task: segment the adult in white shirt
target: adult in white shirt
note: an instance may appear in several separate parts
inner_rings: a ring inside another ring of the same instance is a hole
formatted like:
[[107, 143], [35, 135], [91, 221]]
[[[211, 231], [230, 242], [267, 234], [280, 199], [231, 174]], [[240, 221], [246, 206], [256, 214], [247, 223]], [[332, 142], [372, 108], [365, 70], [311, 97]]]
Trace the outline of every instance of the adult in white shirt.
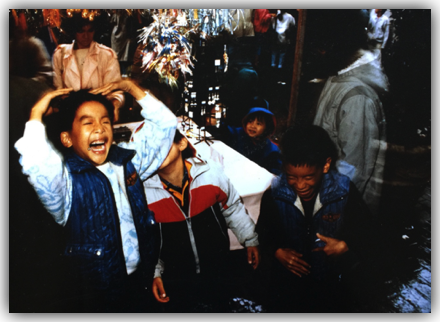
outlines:
[[385, 46], [389, 37], [390, 27], [389, 18], [384, 15], [387, 9], [374, 9], [371, 13], [368, 28], [368, 35], [370, 40], [373, 45], [373, 47], [379, 49], [383, 49]]
[[283, 9], [279, 9], [277, 13], [277, 17], [273, 19], [272, 23], [272, 27], [276, 32], [277, 37], [273, 45], [272, 50], [272, 61], [271, 63], [272, 67], [276, 67], [278, 62], [278, 68], [282, 68], [283, 66], [285, 55], [287, 50], [287, 46], [290, 42], [290, 34], [295, 26], [295, 18]]

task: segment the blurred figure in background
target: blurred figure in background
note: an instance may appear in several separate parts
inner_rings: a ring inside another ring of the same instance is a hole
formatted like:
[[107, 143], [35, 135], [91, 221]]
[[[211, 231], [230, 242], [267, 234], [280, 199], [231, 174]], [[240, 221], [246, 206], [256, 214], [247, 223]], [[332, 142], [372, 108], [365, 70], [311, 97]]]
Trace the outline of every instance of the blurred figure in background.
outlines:
[[24, 14], [17, 15], [12, 13], [9, 20], [9, 72], [10, 76], [15, 76], [46, 83], [48, 85], [52, 85], [53, 72], [50, 60], [50, 57], [44, 44], [41, 40], [28, 34], [27, 26]]
[[368, 36], [370, 41], [373, 48], [383, 49], [386, 46], [390, 31], [390, 25], [388, 17], [384, 15], [387, 9], [372, 9], [370, 16], [370, 20], [368, 26]]
[[111, 47], [117, 54], [122, 76], [129, 76], [130, 72], [129, 68], [133, 63], [133, 58], [136, 47], [136, 18], [125, 10], [117, 9], [112, 15], [110, 23], [113, 25], [111, 36]]
[[321, 93], [318, 103], [314, 124], [322, 127], [327, 131], [337, 147], [340, 158], [336, 166], [339, 172], [348, 176], [354, 183], [369, 207], [372, 214], [378, 214], [382, 188], [385, 162], [386, 142], [386, 122], [382, 104], [383, 95], [388, 91], [388, 79], [378, 63], [377, 51], [368, 50], [367, 26], [369, 18], [367, 10], [333, 10], [320, 21], [328, 27], [322, 36], [324, 41], [323, 47], [326, 54], [327, 63], [333, 70], [333, 76], [329, 77]]
[[291, 43], [290, 42], [291, 35], [294, 30], [295, 26], [295, 20], [292, 15], [287, 12], [286, 9], [277, 9], [277, 17], [272, 22], [272, 27], [276, 32], [276, 37], [273, 42], [272, 47], [272, 54], [271, 65], [273, 68], [278, 67], [278, 69], [283, 68], [284, 61], [287, 50], [287, 46]]
[[271, 14], [268, 9], [254, 9], [253, 14], [253, 23], [255, 35], [256, 45], [256, 54], [254, 64], [257, 68], [261, 60], [262, 53], [265, 49], [269, 43], [268, 38], [268, 32], [272, 18], [276, 16], [275, 14]]
[[[64, 272], [64, 265], [58, 260], [63, 239], [61, 228], [56, 224], [40, 202], [34, 190], [23, 173], [18, 162], [20, 156], [14, 148], [14, 143], [22, 136], [32, 108], [45, 92], [51, 90], [52, 78], [52, 68], [48, 53], [42, 42], [36, 38], [28, 35], [26, 20], [23, 14], [14, 15], [11, 9], [9, 19], [9, 120], [9, 227], [9, 306], [10, 312], [56, 312], [64, 306], [65, 278], [60, 272]], [[58, 307], [53, 307], [56, 302]]]

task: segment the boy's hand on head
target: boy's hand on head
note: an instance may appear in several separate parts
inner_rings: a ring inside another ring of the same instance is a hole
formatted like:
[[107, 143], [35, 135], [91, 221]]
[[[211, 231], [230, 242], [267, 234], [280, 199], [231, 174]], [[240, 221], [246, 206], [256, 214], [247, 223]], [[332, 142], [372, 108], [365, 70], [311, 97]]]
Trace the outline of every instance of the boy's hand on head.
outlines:
[[278, 260], [283, 266], [294, 274], [300, 277], [303, 275], [307, 275], [310, 273], [309, 268], [311, 267], [308, 263], [301, 259], [303, 255], [299, 253], [292, 249], [286, 248], [280, 248], [275, 252], [275, 256]]
[[251, 247], [247, 247], [247, 255], [248, 263], [252, 266], [254, 270], [258, 267], [260, 258], [259, 251], [258, 247], [256, 246], [249, 246]]
[[122, 79], [122, 80], [106, 84], [102, 86], [92, 90], [90, 90], [90, 93], [95, 94], [101, 94], [106, 96], [107, 95], [115, 91], [121, 90], [130, 94], [137, 100], [141, 99], [145, 96], [145, 92], [131, 80], [129, 79]]
[[48, 115], [54, 112], [54, 111], [49, 105], [52, 99], [58, 96], [65, 95], [69, 93], [74, 89], [71, 88], [62, 88], [64, 89], [59, 89], [52, 91], [47, 92], [33, 107], [31, 111], [30, 118], [29, 120], [36, 120], [42, 122], [42, 119], [43, 115]]
[[133, 83], [131, 80], [127, 79], [122, 79], [122, 80], [105, 84], [95, 89], [90, 90], [90, 93], [94, 94], [98, 94], [107, 95], [113, 92], [114, 91], [121, 90], [126, 92], [130, 92], [131, 86], [132, 88]]
[[348, 251], [348, 247], [345, 241], [336, 239], [335, 238], [327, 237], [318, 233], [317, 237], [327, 244], [323, 247], [318, 247], [312, 250], [312, 251], [316, 252], [317, 251], [323, 251], [325, 252], [327, 256], [339, 256]]
[[167, 297], [163, 286], [163, 282], [161, 278], [159, 277], [157, 277], [153, 279], [152, 290], [154, 296], [158, 302], [162, 303], [166, 303], [169, 301], [169, 297], [168, 296]]

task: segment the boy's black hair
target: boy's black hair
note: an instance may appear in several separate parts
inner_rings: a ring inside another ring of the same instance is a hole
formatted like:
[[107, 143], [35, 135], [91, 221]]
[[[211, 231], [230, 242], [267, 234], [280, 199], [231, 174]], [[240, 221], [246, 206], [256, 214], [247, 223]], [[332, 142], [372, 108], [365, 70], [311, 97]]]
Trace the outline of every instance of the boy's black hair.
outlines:
[[275, 128], [275, 124], [273, 118], [273, 116], [267, 113], [260, 111], [252, 113], [251, 113], [245, 116], [243, 120], [243, 126], [244, 126], [248, 123], [256, 119], [261, 122], [262, 121], [264, 121], [266, 127], [263, 133], [263, 137], [267, 138], [268, 137], [274, 132]]
[[111, 122], [113, 125], [114, 113], [114, 105], [106, 97], [100, 94], [93, 94], [89, 93], [89, 89], [84, 89], [70, 93], [66, 98], [62, 99], [56, 98], [51, 101], [49, 105], [58, 110], [58, 112], [52, 114], [45, 119], [47, 135], [50, 140], [59, 151], [64, 151], [65, 149], [60, 140], [60, 134], [63, 132], [72, 130], [72, 125], [78, 108], [84, 103], [94, 101], [102, 104], [107, 110]]
[[302, 126], [296, 126], [288, 128], [282, 137], [280, 147], [283, 164], [290, 164], [294, 166], [314, 166], [323, 167], [329, 157], [332, 159], [331, 166], [333, 168], [338, 156], [336, 146], [327, 133], [323, 128], [314, 125]]

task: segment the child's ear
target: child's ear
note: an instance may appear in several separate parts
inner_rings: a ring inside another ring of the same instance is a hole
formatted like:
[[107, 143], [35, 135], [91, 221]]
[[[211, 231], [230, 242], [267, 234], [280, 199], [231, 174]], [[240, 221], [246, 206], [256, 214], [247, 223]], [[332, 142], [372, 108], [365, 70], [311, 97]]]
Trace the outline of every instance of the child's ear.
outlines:
[[332, 160], [332, 158], [330, 157], [328, 157], [324, 166], [323, 171], [324, 174], [329, 172]]
[[184, 136], [179, 143], [179, 149], [180, 151], [184, 151], [187, 147], [188, 145], [188, 141]]
[[61, 142], [66, 148], [70, 148], [72, 146], [72, 142], [70, 136], [70, 134], [68, 132], [64, 131], [65, 132], [61, 132], [60, 136]]

